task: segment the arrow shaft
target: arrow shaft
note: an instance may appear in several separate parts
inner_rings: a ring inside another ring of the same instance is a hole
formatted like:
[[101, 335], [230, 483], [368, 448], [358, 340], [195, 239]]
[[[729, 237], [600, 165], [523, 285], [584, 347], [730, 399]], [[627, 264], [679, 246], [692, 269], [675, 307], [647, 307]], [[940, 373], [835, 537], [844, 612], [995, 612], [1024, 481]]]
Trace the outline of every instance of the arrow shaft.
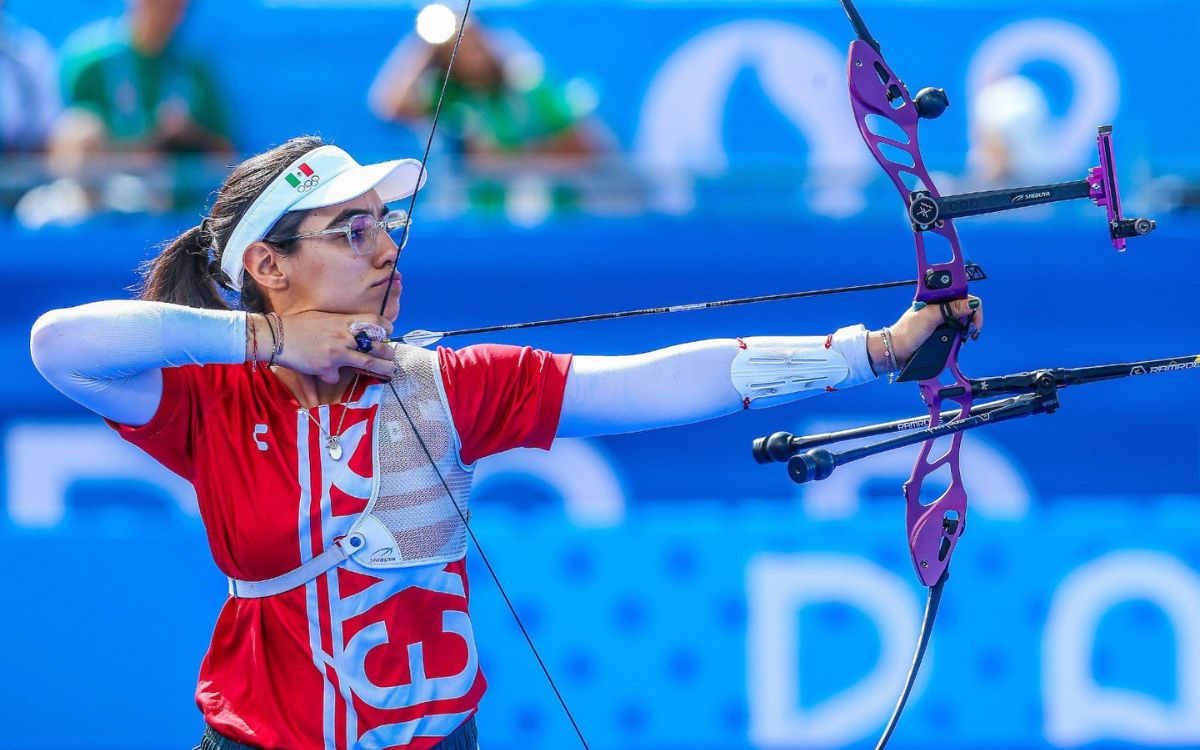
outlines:
[[[904, 280], [814, 290], [739, 298], [715, 301], [655, 307], [624, 311], [583, 315], [511, 324], [466, 328], [440, 332], [436, 332], [437, 340], [448, 337], [499, 332], [587, 322], [712, 309], [825, 296], [917, 286], [917, 280]], [[986, 278], [981, 269], [973, 265], [972, 272], [979, 281]], [[403, 337], [388, 339], [389, 343], [403, 343]]]

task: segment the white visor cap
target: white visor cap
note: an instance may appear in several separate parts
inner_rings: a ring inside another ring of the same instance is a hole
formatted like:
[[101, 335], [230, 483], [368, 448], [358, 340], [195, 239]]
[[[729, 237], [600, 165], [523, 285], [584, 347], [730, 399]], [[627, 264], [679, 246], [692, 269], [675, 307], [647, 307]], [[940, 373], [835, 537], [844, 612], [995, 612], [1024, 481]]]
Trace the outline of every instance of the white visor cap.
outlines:
[[235, 290], [242, 290], [245, 252], [250, 245], [264, 238], [280, 217], [291, 211], [321, 208], [352, 200], [374, 189], [385, 204], [410, 197], [424, 185], [426, 175], [422, 173], [420, 161], [413, 159], [397, 160], [362, 166], [342, 149], [336, 146], [326, 145], [314, 149], [292, 163], [258, 196], [236, 226], [222, 253], [221, 266]]

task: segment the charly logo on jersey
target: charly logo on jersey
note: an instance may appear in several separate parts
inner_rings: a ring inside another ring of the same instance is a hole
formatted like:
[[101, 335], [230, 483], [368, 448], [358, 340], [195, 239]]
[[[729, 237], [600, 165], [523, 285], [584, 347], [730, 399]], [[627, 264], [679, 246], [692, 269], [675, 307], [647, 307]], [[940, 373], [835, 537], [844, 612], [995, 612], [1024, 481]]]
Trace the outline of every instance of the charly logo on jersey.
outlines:
[[309, 191], [318, 185], [320, 181], [320, 176], [306, 163], [301, 163], [294, 172], [285, 175], [285, 179], [289, 185], [301, 193]]

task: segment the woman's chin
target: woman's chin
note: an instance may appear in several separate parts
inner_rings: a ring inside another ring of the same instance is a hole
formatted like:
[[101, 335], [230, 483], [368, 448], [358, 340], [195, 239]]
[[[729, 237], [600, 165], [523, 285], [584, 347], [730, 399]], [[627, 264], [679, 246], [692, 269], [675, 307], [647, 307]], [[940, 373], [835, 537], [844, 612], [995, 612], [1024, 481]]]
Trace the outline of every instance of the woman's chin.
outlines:
[[[400, 310], [399, 290], [389, 293], [386, 305], [383, 310], [383, 316], [389, 320], [394, 321], [398, 317]], [[363, 301], [358, 312], [373, 315], [379, 314], [381, 299], [372, 300], [368, 299]]]

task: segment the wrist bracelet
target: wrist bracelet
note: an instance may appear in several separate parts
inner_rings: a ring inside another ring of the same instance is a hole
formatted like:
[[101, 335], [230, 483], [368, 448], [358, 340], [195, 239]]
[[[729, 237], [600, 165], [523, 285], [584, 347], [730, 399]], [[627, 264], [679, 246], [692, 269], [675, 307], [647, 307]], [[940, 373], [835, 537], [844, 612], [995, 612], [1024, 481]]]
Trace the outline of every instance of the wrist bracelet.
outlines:
[[256, 327], [251, 318], [251, 314], [247, 312], [246, 323], [250, 330], [252, 348], [251, 356], [252, 372], [256, 373], [258, 364], [257, 347], [257, 338]]
[[897, 360], [894, 352], [892, 338], [889, 328], [885, 327], [881, 330], [881, 335], [884, 343], [888, 372], [888, 380], [889, 384], [895, 383], [896, 376], [896, 372], [898, 368]]
[[272, 339], [272, 352], [267, 367], [273, 366], [276, 354], [277, 342], [277, 338], [274, 325], [273, 324], [271, 318], [272, 313], [268, 313], [265, 317]]
[[[284, 329], [282, 319], [279, 315], [272, 311], [268, 314], [268, 318], [274, 320], [278, 327], [278, 337], [274, 342], [274, 347], [272, 361], [275, 356], [282, 354], [284, 347]], [[273, 331], [274, 334], [274, 326]]]

